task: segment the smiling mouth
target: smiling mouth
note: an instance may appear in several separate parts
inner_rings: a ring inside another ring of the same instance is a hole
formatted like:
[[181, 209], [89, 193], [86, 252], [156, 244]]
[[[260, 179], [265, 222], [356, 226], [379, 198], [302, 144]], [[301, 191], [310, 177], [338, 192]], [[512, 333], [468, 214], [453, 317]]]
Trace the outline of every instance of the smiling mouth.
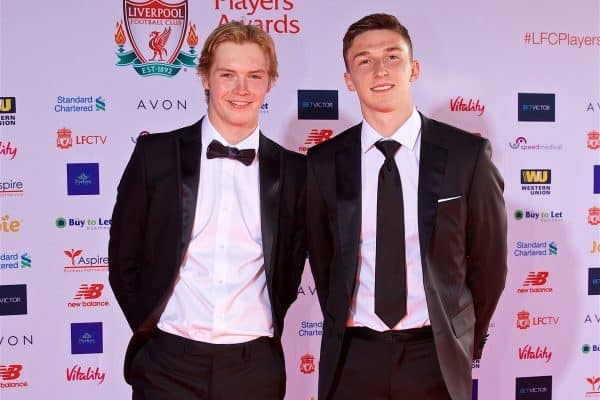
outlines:
[[391, 90], [394, 86], [393, 84], [381, 84], [370, 88], [372, 89], [370, 90], [377, 92], [383, 92]]
[[247, 106], [252, 103], [248, 101], [238, 101], [230, 100], [229, 103], [233, 106], [237, 108], [242, 108]]

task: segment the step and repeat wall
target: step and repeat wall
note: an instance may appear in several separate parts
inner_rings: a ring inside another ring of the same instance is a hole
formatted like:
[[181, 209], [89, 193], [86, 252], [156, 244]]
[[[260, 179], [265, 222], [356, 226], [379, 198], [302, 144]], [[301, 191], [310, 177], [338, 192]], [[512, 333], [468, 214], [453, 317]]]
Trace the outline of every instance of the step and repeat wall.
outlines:
[[[508, 222], [509, 268], [505, 291], [492, 322], [483, 358], [473, 363], [473, 400], [600, 398], [600, 3], [596, 0], [572, 2], [534, 0], [493, 2], [423, 0], [418, 3], [376, 0], [365, 2], [302, 0], [115, 0], [103, 1], [81, 0], [32, 1], [0, 0], [0, 399], [126, 399], [131, 393], [122, 376], [122, 361], [130, 332], [107, 282], [107, 241], [118, 180], [139, 136], [174, 129], [197, 121], [207, 109], [195, 65], [205, 37], [215, 26], [233, 19], [255, 24], [273, 34], [280, 60], [280, 77], [261, 108], [261, 127], [267, 136], [300, 153], [362, 120], [356, 95], [345, 88], [341, 40], [349, 24], [371, 12], [393, 12], [409, 29], [422, 72], [413, 89], [416, 106], [425, 114], [490, 139], [494, 150], [493, 158], [504, 176]], [[306, 268], [296, 302], [287, 316], [284, 338], [289, 400], [316, 400], [322, 320], [310, 271]], [[164, 53], [152, 51], [152, 37], [170, 31]]]

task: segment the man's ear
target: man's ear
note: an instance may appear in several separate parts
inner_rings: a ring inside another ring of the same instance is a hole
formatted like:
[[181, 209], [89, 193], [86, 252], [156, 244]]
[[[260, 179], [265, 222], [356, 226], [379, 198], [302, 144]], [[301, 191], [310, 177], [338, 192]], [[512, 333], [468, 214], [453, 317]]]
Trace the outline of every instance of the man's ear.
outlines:
[[419, 78], [420, 74], [420, 63], [417, 61], [419, 60], [415, 60], [411, 61], [411, 75], [409, 79], [409, 82], [413, 82], [417, 80]]
[[344, 73], [344, 78], [347, 88], [351, 91], [356, 91], [356, 89], [349, 73], [347, 72]]

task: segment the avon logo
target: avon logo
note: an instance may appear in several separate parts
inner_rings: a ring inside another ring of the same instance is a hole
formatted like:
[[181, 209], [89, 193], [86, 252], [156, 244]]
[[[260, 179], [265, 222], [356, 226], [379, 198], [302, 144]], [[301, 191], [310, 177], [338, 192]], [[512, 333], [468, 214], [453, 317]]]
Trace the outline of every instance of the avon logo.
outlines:
[[476, 100], [470, 99], [466, 102], [461, 95], [455, 98], [450, 100], [450, 108], [452, 112], [477, 112], [479, 117], [483, 114], [485, 110], [485, 105], [481, 104], [479, 99]]
[[534, 350], [531, 345], [527, 345], [527, 346], [519, 348], [519, 359], [524, 360], [524, 359], [528, 360], [532, 360], [543, 359], [547, 363], [549, 362], [552, 356], [552, 352], [545, 346], [543, 348], [539, 346]]

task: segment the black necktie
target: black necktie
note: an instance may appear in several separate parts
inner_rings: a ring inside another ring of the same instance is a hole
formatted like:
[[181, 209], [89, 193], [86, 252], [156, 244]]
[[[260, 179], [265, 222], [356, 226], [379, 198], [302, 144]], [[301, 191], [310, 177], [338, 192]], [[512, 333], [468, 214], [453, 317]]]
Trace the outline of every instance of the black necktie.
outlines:
[[407, 312], [406, 300], [407, 296], [403, 197], [400, 176], [394, 157], [401, 144], [395, 141], [387, 140], [378, 142], [374, 145], [385, 155], [385, 160], [379, 171], [378, 181], [377, 204], [376, 247], [375, 272], [375, 312], [389, 328], [393, 328]]
[[241, 162], [247, 166], [251, 164], [255, 157], [255, 149], [248, 149], [240, 150], [234, 147], [225, 146], [218, 141], [214, 139], [207, 148], [207, 159], [218, 158], [225, 158], [234, 159]]

